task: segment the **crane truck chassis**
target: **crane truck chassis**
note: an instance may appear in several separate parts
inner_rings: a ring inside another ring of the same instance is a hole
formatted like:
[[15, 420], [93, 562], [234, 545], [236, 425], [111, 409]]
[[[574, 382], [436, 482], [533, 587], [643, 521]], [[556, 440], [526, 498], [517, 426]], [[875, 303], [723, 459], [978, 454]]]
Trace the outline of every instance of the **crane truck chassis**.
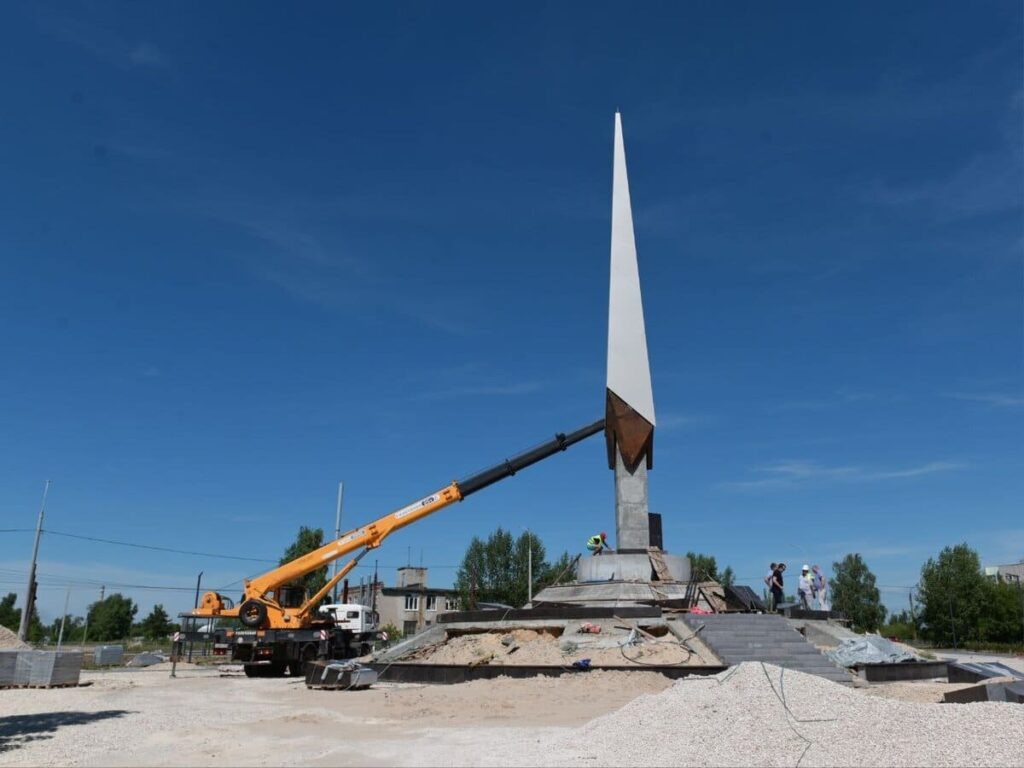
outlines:
[[[353, 658], [368, 653], [377, 635], [376, 616], [355, 626], [335, 614], [322, 615], [313, 608], [348, 574], [369, 551], [377, 548], [388, 535], [507, 477], [604, 430], [603, 419], [568, 434], [558, 433], [553, 439], [426, 496], [367, 525], [348, 532], [316, 550], [245, 582], [244, 594], [238, 606], [218, 592], [206, 592], [198, 608], [181, 616], [183, 626], [174, 651], [179, 656], [186, 641], [212, 642], [215, 655], [229, 656], [232, 661], [243, 664], [247, 677], [304, 675], [306, 665], [317, 660]], [[361, 547], [361, 551], [340, 569], [317, 594], [310, 596], [292, 582]], [[221, 618], [242, 626], [215, 628]], [[342, 605], [337, 609], [368, 610], [365, 606]], [[196, 630], [201, 619], [208, 623]]]

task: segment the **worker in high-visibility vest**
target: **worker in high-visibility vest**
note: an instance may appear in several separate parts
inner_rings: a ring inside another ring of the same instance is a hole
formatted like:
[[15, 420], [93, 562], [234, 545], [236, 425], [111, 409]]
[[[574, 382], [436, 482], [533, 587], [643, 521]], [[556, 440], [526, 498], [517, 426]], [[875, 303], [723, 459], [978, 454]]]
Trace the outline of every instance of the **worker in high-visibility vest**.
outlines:
[[605, 531], [590, 537], [587, 542], [587, 549], [594, 555], [598, 555], [605, 551], [612, 552], [611, 548], [608, 546]]

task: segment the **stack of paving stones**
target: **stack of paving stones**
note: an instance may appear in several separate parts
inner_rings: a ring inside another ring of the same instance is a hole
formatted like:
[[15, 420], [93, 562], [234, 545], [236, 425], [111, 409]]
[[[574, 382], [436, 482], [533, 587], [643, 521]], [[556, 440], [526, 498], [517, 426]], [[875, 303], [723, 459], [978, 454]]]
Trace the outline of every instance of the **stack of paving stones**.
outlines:
[[835, 664], [790, 626], [784, 617], [772, 614], [735, 614], [687, 615], [682, 619], [692, 631], [704, 625], [698, 636], [726, 665], [733, 666], [745, 661], [760, 661], [822, 677], [839, 683], [852, 683], [852, 678], [848, 672]]
[[124, 648], [120, 645], [105, 645], [94, 648], [94, 663], [98, 666], [103, 666], [120, 665], [123, 661], [123, 656]]
[[79, 683], [82, 661], [82, 652], [59, 652], [28, 650], [0, 651], [0, 687], [49, 687], [75, 685]]
[[2, 650], [0, 653], [0, 687], [8, 687], [14, 685], [19, 651], [15, 650]]

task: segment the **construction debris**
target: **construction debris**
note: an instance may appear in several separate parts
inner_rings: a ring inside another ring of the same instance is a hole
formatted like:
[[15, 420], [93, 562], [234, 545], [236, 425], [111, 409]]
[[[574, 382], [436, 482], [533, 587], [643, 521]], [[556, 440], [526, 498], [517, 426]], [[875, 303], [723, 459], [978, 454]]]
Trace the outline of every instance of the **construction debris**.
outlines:
[[1005, 664], [998, 662], [978, 662], [961, 661], [948, 663], [948, 674], [949, 682], [963, 682], [972, 683], [1005, 677], [1018, 681], [1024, 681], [1024, 673]]
[[134, 667], [145, 667], [169, 661], [169, 657], [161, 653], [155, 652], [143, 652], [137, 654], [128, 662], [127, 666]]
[[838, 647], [833, 650], [827, 651], [826, 655], [841, 666], [848, 667], [867, 664], [882, 664], [919, 661], [921, 657], [914, 653], [906, 646], [894, 643], [878, 635], [868, 635], [857, 639], [848, 639], [841, 641]]
[[331, 690], [357, 690], [367, 688], [377, 682], [378, 673], [372, 669], [351, 660], [318, 660], [307, 665], [305, 680], [307, 688], [311, 688]]
[[961, 704], [976, 702], [1004, 702], [1020, 704], [1024, 704], [1024, 681], [1016, 677], [1007, 677], [987, 679], [982, 683], [952, 691], [946, 692], [943, 700], [947, 703], [957, 703]]

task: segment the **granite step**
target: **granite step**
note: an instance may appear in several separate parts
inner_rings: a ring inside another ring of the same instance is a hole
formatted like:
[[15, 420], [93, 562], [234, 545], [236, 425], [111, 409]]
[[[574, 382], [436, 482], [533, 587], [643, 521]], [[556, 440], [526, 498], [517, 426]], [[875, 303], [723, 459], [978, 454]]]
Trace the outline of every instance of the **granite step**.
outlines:
[[686, 616], [681, 619], [692, 631], [700, 627], [699, 638], [725, 663], [731, 665], [746, 661], [758, 661], [815, 675], [838, 682], [849, 683], [851, 678], [848, 672], [835, 664], [810, 643], [781, 616], [766, 614], [719, 615], [708, 616]]

